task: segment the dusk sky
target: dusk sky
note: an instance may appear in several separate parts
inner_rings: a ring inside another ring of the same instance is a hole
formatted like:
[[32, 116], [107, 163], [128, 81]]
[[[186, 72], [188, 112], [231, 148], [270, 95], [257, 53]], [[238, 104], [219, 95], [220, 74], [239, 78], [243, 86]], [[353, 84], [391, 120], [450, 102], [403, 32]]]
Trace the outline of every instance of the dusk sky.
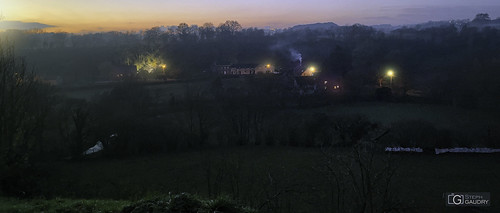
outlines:
[[492, 19], [500, 17], [500, 0], [309, 0], [305, 1], [301, 0], [190, 0], [0, 0], [0, 8], [4, 20], [9, 21], [37, 22], [58, 27], [45, 29], [49, 31], [84, 32], [117, 30], [121, 31], [146, 29], [155, 26], [177, 25], [182, 22], [200, 25], [206, 22], [211, 22], [216, 25], [227, 20], [236, 20], [245, 27], [262, 27], [269, 26], [275, 28], [289, 27], [294, 25], [321, 22], [332, 22], [342, 25], [351, 25], [357, 23], [369, 25], [378, 24], [391, 24], [395, 25], [454, 19], [471, 19], [478, 13], [489, 13]]

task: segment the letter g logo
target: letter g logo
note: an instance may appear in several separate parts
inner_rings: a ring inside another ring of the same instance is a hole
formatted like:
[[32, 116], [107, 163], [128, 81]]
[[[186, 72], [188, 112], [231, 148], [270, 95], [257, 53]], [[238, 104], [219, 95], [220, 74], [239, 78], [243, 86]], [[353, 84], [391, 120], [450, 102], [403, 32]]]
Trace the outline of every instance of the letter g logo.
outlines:
[[463, 195], [454, 195], [452, 201], [453, 199], [453, 204], [458, 205], [463, 204]]

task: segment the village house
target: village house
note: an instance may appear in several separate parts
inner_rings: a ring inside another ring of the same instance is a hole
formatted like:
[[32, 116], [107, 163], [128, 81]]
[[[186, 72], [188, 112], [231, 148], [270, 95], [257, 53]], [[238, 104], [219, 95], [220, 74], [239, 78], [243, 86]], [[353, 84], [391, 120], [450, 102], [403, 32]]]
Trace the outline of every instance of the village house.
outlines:
[[300, 76], [302, 77], [295, 77], [294, 80], [294, 86], [299, 94], [302, 95], [310, 95], [318, 92], [318, 89], [319, 83], [317, 79], [312, 77], [306, 77]]

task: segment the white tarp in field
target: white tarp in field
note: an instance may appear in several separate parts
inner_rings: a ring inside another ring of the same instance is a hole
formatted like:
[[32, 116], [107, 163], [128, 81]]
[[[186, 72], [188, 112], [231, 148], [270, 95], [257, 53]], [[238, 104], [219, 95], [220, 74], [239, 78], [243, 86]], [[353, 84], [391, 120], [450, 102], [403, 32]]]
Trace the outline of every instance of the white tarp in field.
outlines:
[[484, 148], [448, 148], [440, 149], [436, 148], [435, 151], [436, 154], [440, 154], [449, 152], [452, 153], [495, 153], [500, 152], [500, 149]]
[[387, 152], [416, 152], [420, 153], [423, 152], [423, 149], [418, 147], [410, 147], [412, 148], [408, 147], [386, 147], [385, 150]]
[[84, 155], [89, 155], [95, 153], [96, 153], [103, 150], [104, 146], [103, 148], [103, 143], [100, 141], [98, 141], [94, 146], [86, 150], [83, 154]]

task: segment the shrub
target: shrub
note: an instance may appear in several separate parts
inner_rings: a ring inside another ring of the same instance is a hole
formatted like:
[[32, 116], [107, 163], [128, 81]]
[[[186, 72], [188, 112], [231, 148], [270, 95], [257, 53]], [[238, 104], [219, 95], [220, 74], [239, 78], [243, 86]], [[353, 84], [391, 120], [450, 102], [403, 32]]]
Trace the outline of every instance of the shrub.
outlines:
[[205, 208], [207, 212], [215, 212], [234, 213], [243, 213], [242, 209], [233, 201], [230, 199], [226, 197], [220, 197], [218, 198], [213, 200], [209, 200], [205, 202]]
[[170, 212], [189, 213], [197, 213], [202, 207], [203, 203], [192, 195], [186, 193], [182, 193], [180, 194], [171, 196], [169, 202], [169, 204]]
[[227, 197], [222, 197], [212, 200], [204, 200], [197, 198], [197, 197], [187, 193], [180, 193], [182, 194], [170, 195], [165, 198], [157, 198], [150, 200], [143, 200], [123, 208], [121, 212], [124, 213], [150, 213], [154, 212], [177, 213], [192, 213], [205, 212], [210, 213], [214, 212], [227, 213], [252, 213], [257, 212], [253, 209], [248, 207], [243, 207]]
[[159, 198], [155, 198], [157, 199], [150, 200], [146, 200], [140, 201], [131, 205], [124, 207], [121, 212], [124, 213], [142, 213], [163, 212], [169, 212], [169, 204], [167, 200]]

